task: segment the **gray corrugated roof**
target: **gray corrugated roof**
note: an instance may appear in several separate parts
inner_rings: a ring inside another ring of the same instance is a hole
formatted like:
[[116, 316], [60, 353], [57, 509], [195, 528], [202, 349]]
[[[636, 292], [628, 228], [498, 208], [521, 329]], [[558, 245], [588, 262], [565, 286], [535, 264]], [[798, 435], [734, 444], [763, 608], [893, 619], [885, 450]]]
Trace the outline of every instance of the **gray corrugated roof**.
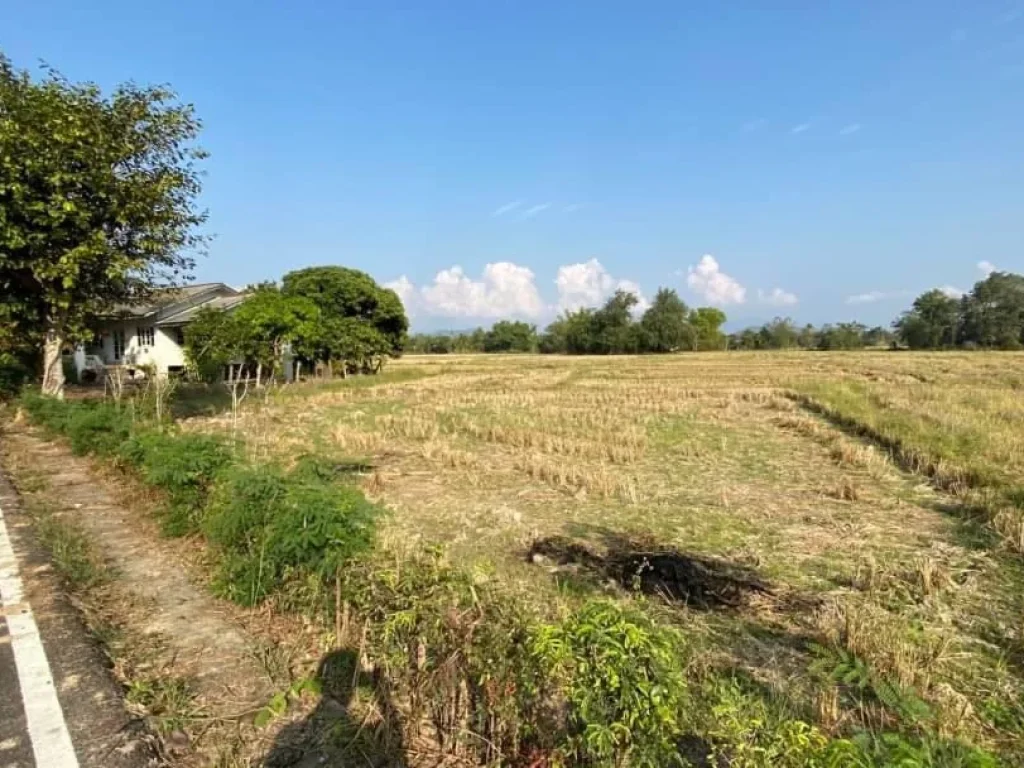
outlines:
[[248, 297], [245, 293], [226, 296], [218, 296], [211, 299], [186, 308], [158, 320], [156, 325], [177, 325], [190, 322], [201, 309], [210, 308], [224, 310], [229, 310], [239, 305]]
[[131, 305], [117, 305], [111, 314], [119, 316], [145, 317], [166, 309], [173, 309], [175, 304], [183, 304], [182, 309], [188, 308], [192, 300], [207, 292], [221, 288], [236, 293], [233, 289], [222, 283], [213, 282], [209, 283], [196, 283], [173, 288], [161, 289], [155, 292], [149, 301], [141, 304]]

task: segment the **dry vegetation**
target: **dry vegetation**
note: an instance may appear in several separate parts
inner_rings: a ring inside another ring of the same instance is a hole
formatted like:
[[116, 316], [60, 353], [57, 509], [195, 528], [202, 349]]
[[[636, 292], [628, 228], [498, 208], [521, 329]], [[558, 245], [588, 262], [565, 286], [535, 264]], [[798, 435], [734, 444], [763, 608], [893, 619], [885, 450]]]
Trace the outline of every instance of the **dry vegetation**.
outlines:
[[[628, 597], [626, 580], [592, 564], [619, 562], [630, 547], [652, 559], [672, 552], [688, 565], [639, 584], [671, 599], [650, 609], [681, 625], [706, 652], [703, 663], [739, 667], [830, 730], [859, 724], [884, 729], [895, 707], [886, 697], [925, 702], [935, 711], [940, 733], [1024, 753], [1024, 592], [1022, 507], [1024, 503], [1024, 356], [1013, 354], [737, 353], [635, 358], [570, 358], [518, 356], [411, 357], [398, 361], [381, 377], [294, 386], [249, 406], [239, 424], [251, 456], [289, 460], [309, 452], [363, 464], [365, 490], [390, 508], [389, 538], [445, 544], [455, 559], [531, 589], [541, 600], [599, 589]], [[698, 600], [708, 563], [741, 569], [768, 587], [722, 603]], [[875, 696], [850, 694], [858, 686], [836, 681], [851, 664]], [[191, 419], [193, 429], [232, 429], [224, 416]]]

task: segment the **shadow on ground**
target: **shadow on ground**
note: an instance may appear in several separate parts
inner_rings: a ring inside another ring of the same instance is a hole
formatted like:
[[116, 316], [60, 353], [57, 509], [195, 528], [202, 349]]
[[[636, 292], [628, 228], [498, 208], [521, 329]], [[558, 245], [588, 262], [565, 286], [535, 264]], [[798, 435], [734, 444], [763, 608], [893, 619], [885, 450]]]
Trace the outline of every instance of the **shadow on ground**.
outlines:
[[382, 696], [380, 686], [358, 666], [356, 653], [351, 650], [340, 650], [329, 653], [322, 659], [318, 669], [317, 678], [323, 695], [315, 710], [303, 719], [288, 725], [281, 730], [262, 764], [262, 768], [312, 768], [355, 765], [376, 768], [407, 768], [402, 722], [394, 704]]
[[742, 606], [751, 595], [773, 595], [773, 589], [752, 568], [724, 560], [682, 551], [640, 538], [633, 538], [604, 529], [596, 529], [599, 541], [597, 545], [564, 536], [553, 536], [535, 540], [528, 552], [528, 560], [536, 564], [553, 566], [561, 577], [567, 573], [593, 585], [610, 581], [623, 588], [658, 596], [672, 603], [682, 603], [699, 610]]

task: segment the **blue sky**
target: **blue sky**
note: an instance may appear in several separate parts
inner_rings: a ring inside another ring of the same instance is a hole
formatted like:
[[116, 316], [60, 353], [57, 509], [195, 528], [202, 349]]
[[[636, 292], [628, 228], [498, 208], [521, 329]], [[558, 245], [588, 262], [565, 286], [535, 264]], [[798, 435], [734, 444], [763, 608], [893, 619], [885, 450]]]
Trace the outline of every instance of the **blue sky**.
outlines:
[[74, 79], [170, 83], [206, 123], [202, 143], [210, 152], [204, 196], [215, 240], [196, 277], [243, 285], [310, 264], [339, 263], [364, 269], [403, 292], [418, 328], [463, 327], [511, 314], [543, 322], [560, 308], [596, 301], [622, 284], [650, 297], [659, 285], [673, 286], [692, 304], [719, 303], [736, 325], [784, 314], [809, 322], [853, 319], [886, 324], [920, 291], [937, 285], [966, 290], [991, 267], [1024, 272], [1024, 0], [1005, 2], [499, 2], [207, 2], [140, 3], [136, 0], [54, 1], [0, 5], [0, 47], [21, 67], [43, 59]]

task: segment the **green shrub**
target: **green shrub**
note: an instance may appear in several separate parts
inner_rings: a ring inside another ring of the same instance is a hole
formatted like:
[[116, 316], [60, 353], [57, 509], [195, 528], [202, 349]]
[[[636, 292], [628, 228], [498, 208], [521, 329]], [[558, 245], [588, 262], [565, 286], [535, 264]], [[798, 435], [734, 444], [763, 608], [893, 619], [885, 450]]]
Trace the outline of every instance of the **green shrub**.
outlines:
[[63, 355], [61, 360], [62, 369], [66, 383], [75, 384], [81, 383], [79, 381], [78, 369], [75, 364], [73, 356], [69, 355]]
[[850, 762], [829, 762], [829, 739], [818, 729], [802, 720], [794, 719], [777, 706], [771, 706], [761, 697], [747, 691], [734, 678], [714, 678], [707, 682], [700, 697], [710, 703], [709, 715], [701, 728], [711, 744], [711, 762], [715, 765], [728, 765], [735, 768], [821, 768], [825, 766], [856, 765]]
[[19, 401], [20, 405], [29, 415], [33, 421], [49, 432], [63, 434], [65, 430], [68, 417], [71, 411], [71, 406], [68, 402], [54, 398], [44, 397], [33, 391], [22, 395]]
[[225, 594], [238, 602], [249, 605], [258, 603], [294, 572], [314, 573], [323, 578], [332, 578], [341, 565], [372, 546], [380, 510], [355, 489], [321, 481], [307, 475], [285, 474], [280, 468], [272, 466], [236, 466], [227, 471], [217, 484], [203, 524], [204, 533], [222, 556], [220, 585]]
[[998, 768], [1001, 764], [998, 759], [986, 752], [954, 740], [930, 736], [915, 737], [897, 733], [874, 734], [865, 732], [849, 740], [837, 740], [830, 745], [826, 765], [856, 768], [889, 768], [893, 766], [901, 768]]
[[216, 436], [147, 430], [136, 433], [120, 445], [118, 455], [123, 462], [136, 468], [148, 484], [164, 491], [167, 495], [167, 505], [162, 514], [162, 526], [166, 535], [179, 536], [199, 531], [203, 511], [216, 477], [232, 460], [232, 452], [225, 441]]
[[683, 764], [676, 744], [680, 733], [680, 718], [687, 696], [681, 637], [673, 630], [655, 625], [646, 615], [624, 609], [609, 601], [590, 601], [560, 625], [543, 625], [534, 632], [532, 653], [547, 666], [567, 699], [568, 715], [565, 756], [572, 765], [657, 767]]
[[95, 454], [106, 456], [114, 455], [121, 444], [129, 437], [131, 430], [131, 419], [128, 414], [112, 405], [94, 402], [79, 402], [68, 405], [69, 409], [64, 425], [64, 431], [68, 438], [73, 452], [78, 455]]
[[126, 412], [109, 403], [94, 401], [67, 401], [33, 394], [22, 395], [20, 403], [34, 421], [50, 432], [67, 435], [73, 452], [79, 455], [94, 453], [107, 456], [116, 453], [121, 443], [127, 439], [131, 431], [131, 418]]

